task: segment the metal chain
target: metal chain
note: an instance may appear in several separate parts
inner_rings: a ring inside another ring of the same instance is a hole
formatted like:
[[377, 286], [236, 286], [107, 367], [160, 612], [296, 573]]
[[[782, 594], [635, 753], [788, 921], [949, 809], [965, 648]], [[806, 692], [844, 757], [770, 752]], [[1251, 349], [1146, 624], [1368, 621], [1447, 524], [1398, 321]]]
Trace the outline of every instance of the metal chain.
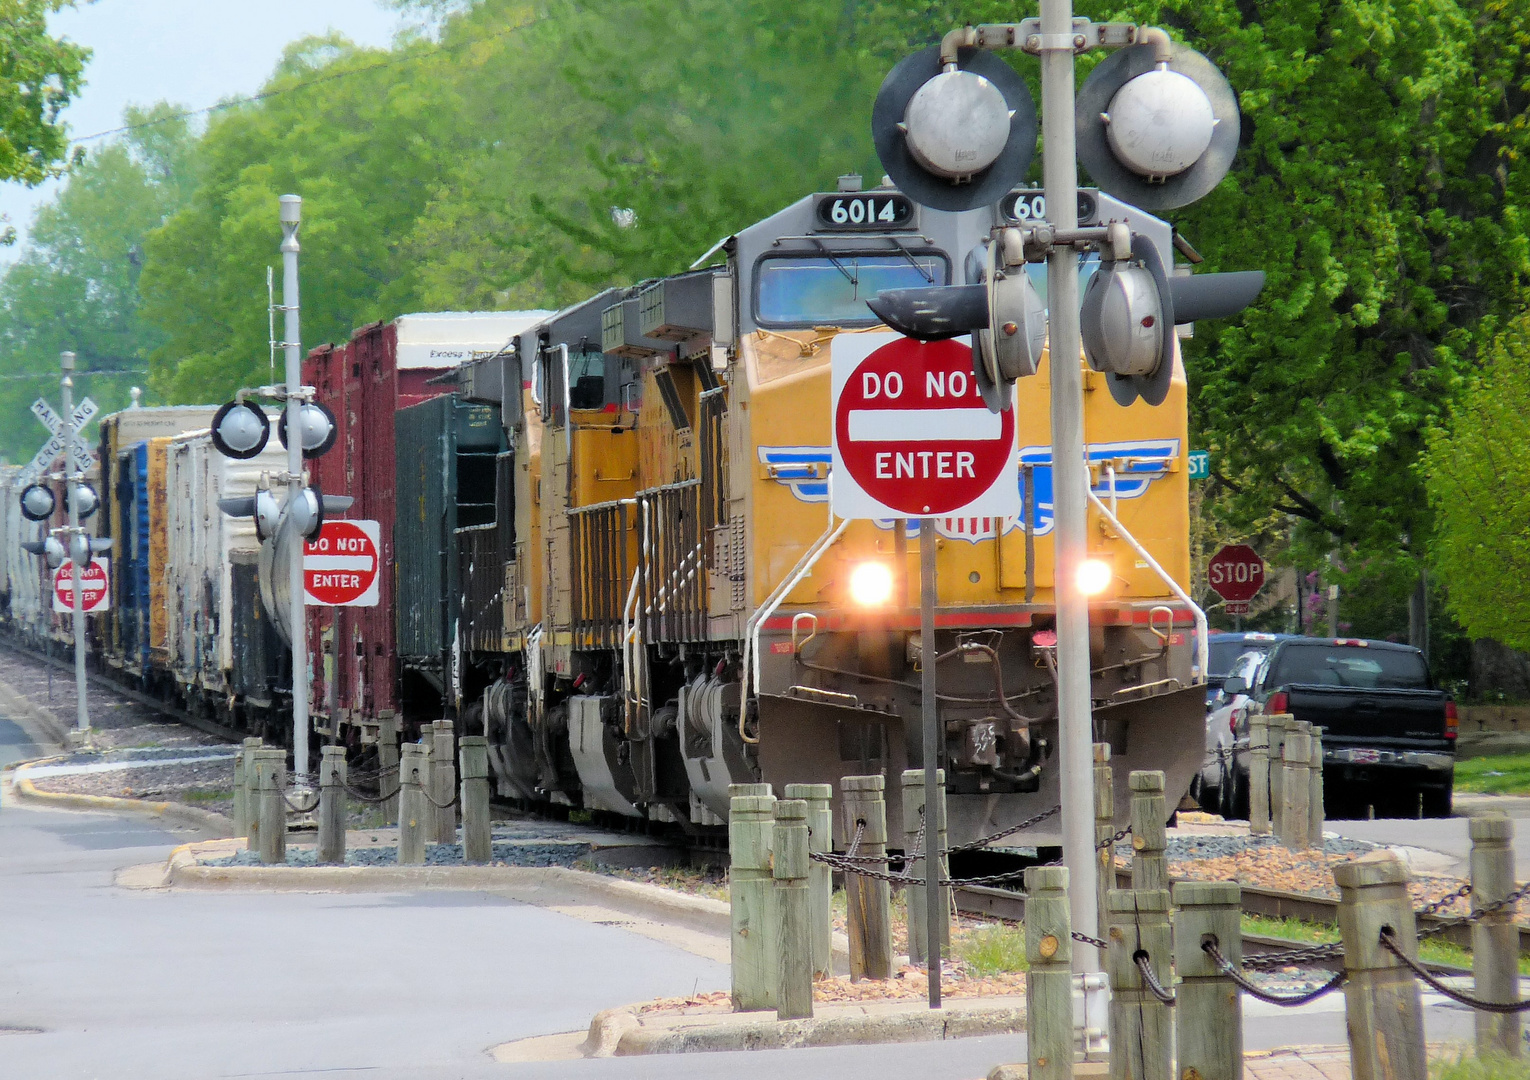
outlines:
[[358, 790], [352, 787], [347, 783], [342, 783], [343, 790], [351, 797], [362, 802], [376, 805], [388, 802], [400, 793], [401, 788], [397, 787], [392, 792], [375, 796]]
[[1307, 1003], [1339, 987], [1347, 977], [1346, 972], [1340, 971], [1324, 985], [1314, 990], [1291, 996], [1274, 994], [1256, 985], [1241, 972], [1237, 970], [1227, 958], [1221, 954], [1215, 941], [1208, 940], [1202, 944], [1202, 950], [1207, 953], [1221, 971], [1243, 990], [1259, 1000], [1284, 1007], [1293, 1007]]
[[1108, 942], [1073, 930], [1070, 934], [1071, 939], [1078, 942], [1092, 946], [1098, 949], [1104, 950], [1108, 949]]
[[1145, 951], [1139, 950], [1133, 957], [1134, 962], [1139, 970], [1148, 989], [1160, 1002], [1169, 1005], [1176, 1005], [1176, 998], [1174, 994], [1163, 987], [1159, 982], [1155, 973], [1152, 968], [1150, 957]]
[[1095, 847], [1096, 852], [1103, 851], [1113, 847], [1115, 844], [1124, 839], [1132, 833], [1132, 827], [1129, 825], [1114, 833], [1111, 837], [1098, 842]]
[[[1438, 912], [1451, 905], [1455, 900], [1470, 897], [1472, 890], [1471, 884], [1467, 883], [1456, 890], [1414, 912], [1415, 920], [1436, 915]], [[1430, 933], [1440, 933], [1449, 924], [1443, 924], [1438, 927], [1432, 928]], [[1462, 918], [1462, 922], [1469, 921]]]
[[[1470, 925], [1504, 908], [1517, 905], [1520, 900], [1530, 894], [1530, 884], [1526, 884], [1497, 901], [1485, 904], [1481, 908], [1466, 916], [1443, 919], [1434, 925], [1417, 931], [1417, 938], [1424, 939], [1433, 937], [1460, 926]], [[1447, 896], [1428, 905], [1414, 914], [1416, 918], [1431, 916], [1456, 900], [1469, 897], [1473, 891], [1471, 883], [1467, 883]]]
[[1510, 1003], [1483, 1001], [1449, 987], [1444, 984], [1425, 968], [1405, 954], [1392, 934], [1383, 929], [1380, 935], [1380, 944], [1421, 980], [1437, 992], [1459, 1003], [1481, 1011], [1500, 1014], [1516, 1013], [1530, 1010], [1530, 1001]]
[[1330, 943], [1299, 949], [1244, 957], [1243, 966], [1248, 969], [1256, 970], [1268, 968], [1288, 966], [1297, 966], [1334, 960], [1343, 957], [1343, 947], [1341, 943]]
[[282, 796], [284, 803], [292, 810], [299, 814], [306, 814], [316, 810], [320, 803], [320, 796], [318, 792], [314, 793], [313, 802], [304, 808], [291, 800], [284, 789]]
[[1057, 805], [1017, 824], [990, 835], [965, 843], [946, 848], [946, 855], [980, 849], [1034, 826], [1061, 812], [1061, 806]]

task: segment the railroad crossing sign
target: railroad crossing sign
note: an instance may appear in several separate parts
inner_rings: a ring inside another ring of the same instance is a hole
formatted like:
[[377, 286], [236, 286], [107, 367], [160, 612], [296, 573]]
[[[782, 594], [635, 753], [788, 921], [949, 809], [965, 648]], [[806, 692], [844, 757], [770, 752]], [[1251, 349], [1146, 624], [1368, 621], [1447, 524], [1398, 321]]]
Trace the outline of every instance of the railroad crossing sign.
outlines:
[[[101, 556], [92, 557], [90, 565], [81, 569], [81, 581], [83, 600], [83, 609], [86, 614], [96, 614], [110, 609], [109, 568], [108, 558]], [[67, 561], [54, 571], [53, 590], [53, 611], [60, 613], [73, 612], [73, 596], [72, 563]]]
[[1248, 614], [1250, 601], [1262, 586], [1265, 574], [1265, 565], [1261, 557], [1247, 544], [1225, 545], [1209, 561], [1207, 567], [1208, 585], [1226, 601], [1225, 611], [1230, 614]]
[[318, 536], [305, 542], [304, 553], [305, 604], [309, 606], [375, 606], [379, 604], [380, 528], [378, 521], [325, 521]]
[[[53, 435], [22, 472], [21, 481], [25, 484], [33, 483], [64, 452], [67, 436], [63, 422], [45, 399], [39, 398], [31, 405], [31, 411]], [[98, 406], [88, 396], [75, 407], [73, 414], [76, 431], [84, 427], [98, 412]], [[76, 437], [70, 460], [75, 472], [88, 471], [91, 461], [89, 446]]]
[[917, 517], [1010, 517], [1021, 513], [1015, 409], [994, 413], [987, 410], [973, 375], [971, 346], [965, 338], [922, 343], [895, 333], [840, 335], [832, 347], [833, 450], [832, 498], [834, 511], [842, 517], [879, 519]]

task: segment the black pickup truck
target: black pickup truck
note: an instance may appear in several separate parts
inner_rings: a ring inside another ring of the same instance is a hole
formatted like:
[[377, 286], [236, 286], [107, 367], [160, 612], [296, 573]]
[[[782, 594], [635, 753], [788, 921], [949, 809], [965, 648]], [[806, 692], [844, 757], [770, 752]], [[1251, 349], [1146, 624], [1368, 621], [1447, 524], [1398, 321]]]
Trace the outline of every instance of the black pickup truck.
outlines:
[[[1362, 639], [1290, 638], [1278, 642], [1267, 655], [1246, 692], [1252, 700], [1252, 710], [1272, 715], [1284, 713], [1323, 729], [1325, 807], [1333, 818], [1374, 807], [1377, 816], [1450, 816], [1458, 716], [1450, 695], [1433, 687], [1422, 652], [1410, 646]], [[1245, 807], [1249, 764], [1247, 716], [1237, 734], [1238, 805]]]

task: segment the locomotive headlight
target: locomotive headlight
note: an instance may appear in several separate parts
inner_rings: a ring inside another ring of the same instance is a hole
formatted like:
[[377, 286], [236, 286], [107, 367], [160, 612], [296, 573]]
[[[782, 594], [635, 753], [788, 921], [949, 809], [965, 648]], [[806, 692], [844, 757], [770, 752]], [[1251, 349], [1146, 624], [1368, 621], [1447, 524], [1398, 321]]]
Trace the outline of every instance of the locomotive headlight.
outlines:
[[1113, 576], [1113, 570], [1110, 564], [1103, 560], [1090, 558], [1080, 563], [1076, 572], [1075, 581], [1079, 592], [1087, 596], [1096, 596], [1105, 592], [1110, 586]]
[[849, 581], [850, 594], [855, 603], [864, 607], [882, 607], [892, 598], [894, 585], [893, 571], [886, 563], [879, 561], [868, 561], [856, 566], [851, 573]]

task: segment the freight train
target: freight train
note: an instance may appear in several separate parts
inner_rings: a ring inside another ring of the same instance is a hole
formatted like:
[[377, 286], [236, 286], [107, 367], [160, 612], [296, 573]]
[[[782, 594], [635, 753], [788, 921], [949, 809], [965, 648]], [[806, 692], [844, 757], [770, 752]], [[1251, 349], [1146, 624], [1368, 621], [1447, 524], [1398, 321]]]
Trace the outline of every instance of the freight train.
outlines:
[[[936, 639], [919, 635], [917, 521], [837, 519], [831, 508], [831, 356], [886, 333], [865, 303], [881, 289], [977, 281], [991, 227], [1044, 216], [1038, 192], [1018, 191], [991, 210], [932, 212], [888, 186], [863, 191], [848, 181], [837, 191], [812, 194], [721, 241], [686, 273], [601, 292], [562, 311], [489, 316], [406, 316], [310, 351], [303, 376], [338, 420], [336, 448], [310, 464], [316, 484], [358, 500], [346, 516], [380, 522], [384, 569], [379, 606], [308, 609], [309, 691], [315, 734], [361, 748], [444, 716], [488, 737], [499, 793], [706, 831], [725, 822], [731, 782], [837, 782], [846, 774], [885, 773], [892, 820], [898, 820], [899, 774], [921, 763], [920, 670], [939, 666], [939, 719], [953, 843], [1014, 824], [1058, 803], [1055, 616], [1048, 361], [1018, 384], [1014, 415], [1020, 516], [938, 519]], [[117, 552], [119, 606], [93, 630], [105, 666], [274, 737], [293, 680], [273, 623], [255, 600], [254, 538], [206, 515], [216, 496], [260, 483], [254, 463], [214, 480], [202, 435], [142, 439], [124, 412], [101, 459], [106, 486], [124, 491], [103, 522]], [[1165, 403], [1118, 406], [1099, 375], [1085, 368], [1085, 432], [1092, 485], [1089, 554], [1111, 571], [1090, 609], [1094, 734], [1129, 769], [1163, 769], [1177, 797], [1199, 763], [1205, 701], [1193, 645], [1204, 616], [1183, 598], [1189, 581], [1187, 402], [1178, 351]], [[1174, 262], [1169, 225], [1093, 190], [1079, 197], [1083, 223], [1126, 220]], [[155, 568], [155, 502], [183, 472], [206, 491], [168, 497], [196, 518]], [[22, 622], [30, 586], [11, 584], [9, 619]], [[974, 380], [951, 375], [950, 392], [982, 407]], [[1058, 843], [1056, 819], [1025, 834], [1031, 844]]]

